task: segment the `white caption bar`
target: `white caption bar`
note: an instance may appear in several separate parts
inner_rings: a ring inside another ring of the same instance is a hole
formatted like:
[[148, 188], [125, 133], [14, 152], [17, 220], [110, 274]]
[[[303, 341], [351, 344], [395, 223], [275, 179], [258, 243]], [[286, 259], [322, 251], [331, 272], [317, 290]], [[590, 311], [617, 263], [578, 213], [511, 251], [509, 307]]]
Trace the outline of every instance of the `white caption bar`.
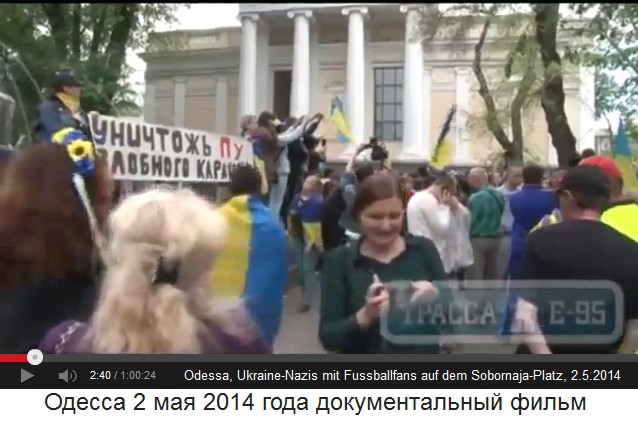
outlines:
[[31, 417], [46, 417], [45, 419], [105, 420], [110, 419], [144, 421], [152, 414], [153, 420], [175, 420], [178, 415], [190, 421], [209, 420], [213, 417], [217, 420], [235, 420], [241, 416], [258, 416], [260, 420], [277, 420], [284, 416], [292, 416], [299, 420], [326, 418], [341, 420], [359, 419], [387, 421], [388, 416], [397, 415], [406, 421], [423, 419], [434, 416], [438, 420], [512, 420], [522, 416], [527, 420], [550, 420], [573, 419], [577, 416], [580, 421], [620, 418], [633, 412], [636, 390], [405, 390], [401, 389], [371, 390], [111, 390], [3, 390], [0, 394], [0, 408], [4, 419], [27, 419]]

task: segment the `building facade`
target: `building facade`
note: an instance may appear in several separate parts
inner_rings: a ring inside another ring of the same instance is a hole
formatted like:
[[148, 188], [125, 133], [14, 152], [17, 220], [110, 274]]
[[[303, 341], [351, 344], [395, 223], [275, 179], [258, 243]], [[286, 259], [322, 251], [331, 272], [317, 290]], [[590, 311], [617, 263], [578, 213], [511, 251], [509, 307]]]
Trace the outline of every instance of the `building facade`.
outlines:
[[[455, 163], [460, 165], [484, 162], [499, 147], [485, 125], [485, 109], [472, 68], [475, 47], [483, 25], [482, 21], [459, 18], [439, 19], [438, 28], [430, 28], [422, 5], [404, 4], [240, 4], [240, 27], [165, 33], [143, 57], [147, 63], [144, 119], [151, 122], [226, 133], [238, 132], [239, 116], [271, 110], [280, 116], [329, 113], [331, 98], [341, 96], [355, 142], [366, 142], [373, 134], [385, 141], [394, 161], [417, 162], [430, 157], [442, 125], [452, 105], [457, 107], [452, 136], [455, 143]], [[566, 110], [569, 122], [581, 149], [596, 147], [594, 77], [590, 69], [565, 66]], [[507, 111], [518, 82], [515, 76], [506, 81], [503, 70], [507, 54], [518, 36], [490, 34], [485, 43], [482, 66], [504, 121], [508, 120]], [[539, 101], [531, 98], [524, 112], [524, 138], [527, 155], [537, 162], [553, 164], [556, 158]], [[352, 146], [336, 143], [336, 127], [327, 119], [319, 129], [329, 141], [328, 160], [346, 159], [352, 152]], [[576, 42], [567, 34], [562, 34], [561, 43]]]

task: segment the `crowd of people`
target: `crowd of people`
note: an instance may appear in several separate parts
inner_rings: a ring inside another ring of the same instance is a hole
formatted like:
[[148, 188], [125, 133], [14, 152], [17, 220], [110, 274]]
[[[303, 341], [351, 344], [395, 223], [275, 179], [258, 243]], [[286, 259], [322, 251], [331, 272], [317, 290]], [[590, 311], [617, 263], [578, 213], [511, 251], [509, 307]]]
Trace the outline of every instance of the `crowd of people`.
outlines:
[[[241, 134], [254, 144], [255, 166], [238, 166], [230, 176], [229, 198], [218, 204], [184, 189], [155, 188], [117, 199], [108, 163], [98, 155], [85, 114], [79, 108], [80, 83], [69, 73], [59, 73], [52, 96], [42, 105], [36, 131], [39, 142], [4, 162], [0, 187], [0, 353], [22, 353], [37, 347], [46, 353], [272, 353], [280, 330], [292, 256], [301, 292], [299, 311], [319, 314], [318, 338], [328, 353], [447, 353], [462, 345], [462, 334], [430, 318], [424, 323], [410, 323], [405, 314], [438, 304], [447, 309], [465, 299], [467, 291], [500, 290], [503, 300], [486, 299], [498, 307], [498, 328], [488, 336], [523, 353], [599, 353], [636, 352], [638, 345], [631, 336], [630, 321], [638, 318], [638, 203], [623, 187], [622, 176], [612, 158], [585, 152], [567, 168], [548, 173], [538, 165], [509, 165], [503, 177], [478, 166], [463, 174], [421, 166], [413, 174], [401, 174], [384, 167], [377, 140], [360, 146], [341, 174], [325, 166], [325, 142], [314, 135], [323, 115], [281, 121], [271, 112], [241, 118]], [[519, 287], [526, 279], [541, 282], [604, 280], [614, 282], [623, 293], [621, 334], [605, 342], [585, 338], [567, 345], [545, 335], [549, 316], [540, 298]], [[372, 148], [367, 161], [359, 157]]]

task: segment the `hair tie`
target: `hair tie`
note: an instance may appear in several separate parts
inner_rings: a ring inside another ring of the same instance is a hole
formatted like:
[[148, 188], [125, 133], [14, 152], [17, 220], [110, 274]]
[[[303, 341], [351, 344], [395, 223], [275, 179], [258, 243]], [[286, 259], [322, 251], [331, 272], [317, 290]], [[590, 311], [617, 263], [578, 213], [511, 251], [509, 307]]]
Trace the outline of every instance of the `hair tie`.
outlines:
[[158, 260], [156, 269], [154, 274], [151, 280], [152, 285], [176, 285], [178, 281], [179, 269], [179, 264], [171, 264], [167, 265], [165, 260], [161, 255]]
[[65, 146], [68, 154], [75, 166], [75, 172], [84, 176], [93, 173], [95, 169], [95, 146], [91, 138], [76, 128], [68, 127], [53, 134], [52, 138], [52, 142]]

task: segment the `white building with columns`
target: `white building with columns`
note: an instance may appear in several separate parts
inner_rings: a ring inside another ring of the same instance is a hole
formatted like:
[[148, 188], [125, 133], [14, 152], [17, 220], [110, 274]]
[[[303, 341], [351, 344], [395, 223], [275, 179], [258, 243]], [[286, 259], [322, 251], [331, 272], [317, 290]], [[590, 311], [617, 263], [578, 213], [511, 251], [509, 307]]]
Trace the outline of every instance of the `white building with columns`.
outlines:
[[[474, 50], [482, 25], [481, 21], [473, 22], [461, 35], [439, 28], [436, 35], [424, 40], [422, 4], [287, 4], [240, 4], [241, 27], [223, 28], [200, 31], [178, 31], [162, 34], [162, 41], [142, 56], [147, 63], [144, 117], [150, 122], [228, 133], [237, 132], [240, 116], [270, 110], [281, 117], [328, 112], [333, 96], [342, 96], [354, 139], [359, 143], [374, 135], [385, 141], [395, 162], [419, 162], [430, 157], [439, 132], [451, 106], [455, 103], [458, 110], [454, 124], [455, 160], [457, 164], [480, 163], [499, 147], [485, 126], [483, 104], [472, 69]], [[565, 73], [566, 111], [572, 129], [579, 141], [579, 149], [595, 146], [594, 79], [590, 69], [573, 67]], [[504, 81], [503, 68], [509, 48], [500, 36], [488, 37], [483, 55], [483, 66], [498, 104], [505, 110], [514, 93], [516, 82]], [[540, 104], [532, 101], [524, 114], [525, 145], [532, 159], [545, 163], [555, 163], [556, 159]], [[327, 119], [319, 129], [330, 142], [327, 155], [331, 161], [348, 158], [351, 147], [336, 142], [336, 127]], [[458, 26], [458, 18], [444, 18], [439, 26], [448, 29]], [[576, 42], [569, 34], [561, 34], [562, 44]]]

